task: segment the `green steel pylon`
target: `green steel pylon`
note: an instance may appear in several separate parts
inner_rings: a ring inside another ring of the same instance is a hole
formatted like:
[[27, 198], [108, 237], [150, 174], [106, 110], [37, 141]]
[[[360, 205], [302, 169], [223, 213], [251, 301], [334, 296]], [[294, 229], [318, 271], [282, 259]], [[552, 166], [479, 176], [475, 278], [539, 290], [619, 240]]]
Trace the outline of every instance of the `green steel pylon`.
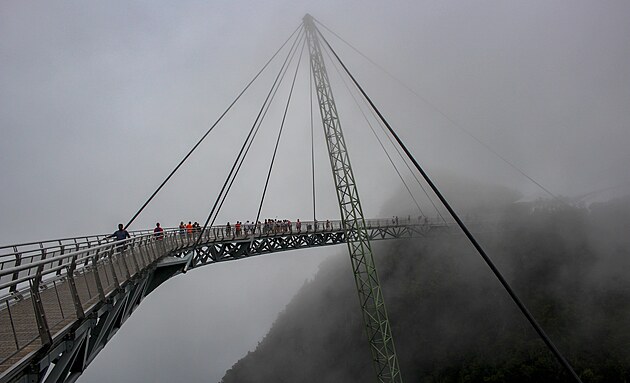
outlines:
[[337, 110], [322, 54], [318, 31], [311, 16], [307, 14], [303, 19], [310, 53], [310, 61], [333, 174], [342, 220], [347, 242], [367, 335], [371, 350], [374, 368], [379, 382], [402, 382], [401, 376], [383, 296], [381, 290], [358, 193]]

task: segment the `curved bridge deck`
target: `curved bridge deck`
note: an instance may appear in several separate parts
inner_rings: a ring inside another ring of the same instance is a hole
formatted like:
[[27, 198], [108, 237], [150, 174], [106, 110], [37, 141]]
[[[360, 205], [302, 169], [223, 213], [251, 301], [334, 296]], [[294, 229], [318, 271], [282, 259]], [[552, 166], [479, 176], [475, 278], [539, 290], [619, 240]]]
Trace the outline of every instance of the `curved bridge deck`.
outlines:
[[[345, 235], [340, 221], [330, 221], [330, 225], [320, 222], [303, 222], [300, 231], [293, 223], [290, 227], [267, 229], [256, 228], [255, 233], [237, 233], [234, 229], [227, 231], [223, 226], [209, 228], [205, 231], [189, 234], [168, 228], [160, 238], [150, 231], [131, 232], [132, 238], [125, 241], [114, 242], [105, 235], [91, 236], [0, 247], [0, 382], [29, 381], [61, 382], [74, 381], [113, 335], [144, 297], [169, 278], [188, 269], [218, 262], [275, 252], [345, 243]], [[417, 237], [448, 226], [423, 220], [399, 222], [384, 219], [365, 221], [371, 240]]]

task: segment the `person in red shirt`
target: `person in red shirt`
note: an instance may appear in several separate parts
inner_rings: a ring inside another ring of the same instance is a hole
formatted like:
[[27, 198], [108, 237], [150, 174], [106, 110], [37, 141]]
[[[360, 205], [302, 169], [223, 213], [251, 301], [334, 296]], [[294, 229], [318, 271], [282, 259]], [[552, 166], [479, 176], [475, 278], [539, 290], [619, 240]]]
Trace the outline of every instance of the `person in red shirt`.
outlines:
[[154, 229], [154, 234], [156, 238], [156, 239], [160, 240], [163, 239], [164, 234], [163, 233], [163, 229], [160, 225], [160, 223], [156, 223], [156, 227]]
[[189, 221], [189, 222], [186, 226], [186, 230], [188, 235], [192, 235], [193, 231], [193, 227], [191, 221]]

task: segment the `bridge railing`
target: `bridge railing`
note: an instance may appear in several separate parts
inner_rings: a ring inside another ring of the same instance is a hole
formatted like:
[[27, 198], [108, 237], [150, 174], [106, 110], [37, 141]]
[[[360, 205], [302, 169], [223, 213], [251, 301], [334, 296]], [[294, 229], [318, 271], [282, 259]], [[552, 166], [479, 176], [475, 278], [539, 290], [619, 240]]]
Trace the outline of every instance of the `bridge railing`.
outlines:
[[[182, 239], [171, 230], [158, 237], [153, 234], [139, 234], [127, 240], [98, 244], [102, 239], [79, 241], [72, 251], [65, 251], [63, 240], [42, 242], [32, 250], [32, 244], [16, 245], [14, 253], [3, 255], [0, 274], [0, 365], [39, 339], [44, 344], [50, 344], [55, 334], [65, 326], [85, 316], [88, 311], [98, 303], [104, 301], [108, 295], [162, 256], [184, 244]], [[12, 262], [4, 259], [19, 256]]]
[[[319, 221], [296, 221], [286, 222], [278, 221], [272, 222], [266, 225], [264, 221], [259, 224], [248, 223], [242, 224], [237, 229], [236, 225], [218, 225], [207, 229], [208, 231], [204, 234], [204, 238], [209, 239], [237, 239], [248, 238], [252, 236], [265, 236], [292, 233], [309, 233], [329, 231], [338, 231], [343, 230], [343, 225], [341, 220], [321, 220]], [[409, 217], [401, 219], [395, 217], [388, 219], [382, 218], [365, 220], [366, 228], [380, 228], [428, 224], [435, 226], [441, 225], [439, 220], [422, 217], [413, 218]]]
[[[133, 248], [147, 239], [156, 238], [155, 233], [151, 230], [130, 231], [132, 238], [125, 241], [114, 241], [109, 234], [102, 234], [42, 241], [5, 246], [0, 246], [0, 299], [10, 295], [19, 295], [21, 289], [28, 289], [28, 281], [38, 277], [42, 286], [49, 280], [63, 277], [64, 269], [71, 265], [76, 272], [93, 263], [92, 254], [101, 254], [97, 259], [102, 262], [103, 254], [111, 252], [113, 247], [123, 246]], [[342, 230], [342, 222], [338, 220], [323, 220], [319, 221], [285, 222], [276, 221], [267, 225], [263, 222], [259, 224], [242, 224], [240, 228], [235, 225], [219, 225], [208, 228], [202, 235], [202, 241], [233, 240], [244, 239], [253, 236], [266, 236], [300, 232], [305, 233]], [[191, 240], [196, 240], [198, 232], [190, 233], [185, 229], [167, 228], [162, 234], [164, 239], [173, 241], [173, 246], [192, 246]], [[427, 223], [427, 219], [421, 218], [415, 219], [399, 220], [395, 218], [389, 219], [366, 219], [366, 227], [381, 227]]]
[[[83, 250], [94, 249], [99, 249], [99, 246], [105, 246], [114, 242], [110, 234], [98, 234], [78, 237], [58, 239], [10, 245], [0, 247], [0, 284], [6, 284], [6, 270], [34, 264], [40, 265], [40, 261], [55, 259], [68, 259], [69, 254], [77, 253]], [[275, 222], [267, 227], [264, 223], [250, 226], [243, 224], [239, 231], [234, 224], [228, 229], [225, 224], [207, 228], [203, 235], [205, 240], [229, 239], [244, 238], [249, 235], [274, 235], [284, 233], [293, 233], [302, 232], [306, 233], [330, 230], [342, 230], [342, 222], [338, 220], [307, 221], [285, 223]], [[372, 219], [366, 220], [366, 227], [376, 227], [397, 226], [401, 224], [411, 224], [421, 222], [423, 218], [403, 220], [393, 219]], [[154, 235], [153, 230], [130, 231], [131, 239], [149, 236]], [[37, 267], [21, 267], [19, 276], [33, 276], [37, 271]], [[163, 233], [181, 233], [179, 228], [167, 228]], [[14, 286], [11, 290], [16, 291], [18, 286]], [[181, 234], [188, 234], [185, 228]], [[60, 261], [59, 267], [65, 261]], [[51, 261], [44, 264], [55, 263]], [[17, 273], [15, 279], [18, 279]]]
[[[245, 241], [255, 237], [284, 236], [298, 233], [337, 232], [344, 230], [340, 220], [324, 220], [326, 221], [276, 222], [269, 224], [249, 225], [231, 226], [221, 225], [208, 228], [203, 232], [174, 228], [165, 229], [163, 233], [155, 233], [151, 230], [142, 230], [131, 232], [132, 238], [116, 242], [107, 235], [95, 235], [20, 244], [0, 247], [0, 350], [0, 364], [7, 363], [36, 341], [47, 344], [66, 326], [87, 315], [99, 302], [103, 302], [113, 292], [161, 257], [167, 254], [183, 254], [190, 250], [198, 239], [201, 244], [222, 241]], [[426, 224], [427, 220], [399, 220], [393, 219], [366, 219], [366, 227], [382, 228]]]

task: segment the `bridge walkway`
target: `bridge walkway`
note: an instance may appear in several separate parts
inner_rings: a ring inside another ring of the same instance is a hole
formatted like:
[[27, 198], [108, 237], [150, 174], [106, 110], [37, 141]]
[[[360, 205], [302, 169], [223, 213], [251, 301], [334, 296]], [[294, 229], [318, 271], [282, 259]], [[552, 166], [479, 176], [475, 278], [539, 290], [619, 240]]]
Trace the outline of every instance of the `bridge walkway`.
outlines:
[[[167, 279], [188, 269], [212, 263], [273, 252], [345, 243], [345, 235], [340, 221], [331, 221], [329, 226], [321, 222], [302, 222], [302, 230], [298, 230], [295, 224], [284, 228], [237, 235], [233, 227], [228, 233], [224, 226], [208, 228], [204, 233], [181, 234], [177, 228], [167, 229], [160, 238], [148, 230], [131, 232], [132, 238], [125, 241], [115, 242], [101, 235], [0, 247], [0, 383], [16, 381], [21, 376], [23, 380], [31, 376], [46, 377], [47, 381], [65, 381], [75, 369], [80, 374], [145, 296]], [[399, 223], [392, 219], [366, 220], [370, 235], [373, 240], [416, 237], [444, 226], [428, 221], [407, 221]], [[191, 251], [200, 235], [199, 246]]]

